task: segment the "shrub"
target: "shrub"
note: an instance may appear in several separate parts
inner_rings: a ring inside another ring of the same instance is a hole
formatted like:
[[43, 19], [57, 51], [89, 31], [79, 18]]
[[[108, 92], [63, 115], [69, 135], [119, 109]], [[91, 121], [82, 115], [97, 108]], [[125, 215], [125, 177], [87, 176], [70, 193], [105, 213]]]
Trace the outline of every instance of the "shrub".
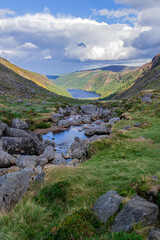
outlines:
[[35, 197], [34, 196], [35, 201], [41, 204], [53, 204], [54, 202], [54, 201], [58, 200], [64, 203], [66, 200], [67, 190], [70, 185], [69, 183], [64, 181], [61, 181], [54, 184], [43, 187]]
[[44, 129], [52, 127], [50, 126], [52, 125], [48, 122], [41, 122], [41, 123], [36, 125], [37, 128]]
[[55, 225], [52, 230], [53, 234], [53, 239], [56, 240], [61, 240], [72, 239], [76, 240], [81, 239], [86, 239], [86, 237], [90, 237], [95, 235], [97, 231], [98, 228], [100, 228], [100, 222], [97, 217], [96, 217], [92, 211], [84, 208], [74, 212], [63, 220]]

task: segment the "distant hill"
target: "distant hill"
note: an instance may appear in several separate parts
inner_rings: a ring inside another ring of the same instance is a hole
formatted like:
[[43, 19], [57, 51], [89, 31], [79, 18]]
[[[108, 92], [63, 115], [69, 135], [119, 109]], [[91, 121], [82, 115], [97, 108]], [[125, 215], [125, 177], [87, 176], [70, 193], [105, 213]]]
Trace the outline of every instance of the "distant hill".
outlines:
[[54, 80], [60, 77], [61, 76], [55, 75], [46, 75], [47, 78], [51, 80]]
[[[119, 98], [129, 97], [134, 95], [138, 93], [139, 91], [147, 89], [160, 89], [160, 54], [158, 54], [152, 61], [140, 67], [132, 69], [125, 67], [120, 69], [121, 68], [115, 66], [114, 71], [103, 70], [101, 69], [83, 71], [66, 74], [60, 77], [53, 82], [60, 86], [67, 88], [75, 88], [89, 91], [93, 91], [97, 93], [97, 94], [101, 94], [102, 98], [107, 97], [108, 99]], [[121, 72], [115, 72], [119, 69]]]
[[[9, 88], [7, 89], [13, 90], [15, 85], [15, 88], [19, 87], [21, 91], [26, 91], [30, 96], [29, 88], [31, 91], [36, 88], [41, 87], [41, 91], [43, 88], [43, 92], [46, 89], [56, 94], [71, 97], [67, 90], [59, 86], [57, 86], [50, 80], [45, 76], [37, 73], [32, 72], [22, 69], [6, 60], [2, 58], [0, 58], [0, 89], [3, 90]], [[18, 94], [18, 90], [17, 88], [17, 92]]]
[[[113, 65], [109, 66], [98, 68], [86, 70], [88, 71], [92, 71], [99, 70], [105, 71], [120, 72], [126, 72], [132, 70], [133, 70], [138, 67], [131, 67], [123, 65]], [[83, 72], [82, 70], [81, 72]]]

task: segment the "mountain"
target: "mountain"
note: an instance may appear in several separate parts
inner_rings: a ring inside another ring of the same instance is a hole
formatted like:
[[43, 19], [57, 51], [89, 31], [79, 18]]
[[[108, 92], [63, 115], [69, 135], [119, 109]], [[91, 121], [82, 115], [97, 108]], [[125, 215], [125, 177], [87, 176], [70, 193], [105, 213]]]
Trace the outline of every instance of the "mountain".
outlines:
[[107, 98], [109, 99], [118, 98], [118, 99], [132, 96], [145, 89], [160, 89], [160, 54], [156, 55], [151, 62], [147, 63], [140, 67], [131, 70], [126, 68], [126, 70], [121, 72], [116, 72], [105, 70], [98, 69], [90, 71], [76, 72], [64, 75], [55, 80], [54, 83], [60, 86], [67, 88], [75, 88], [89, 91], [93, 91], [97, 93], [97, 94], [101, 94], [102, 98]]
[[[91, 71], [100, 70], [105, 71], [120, 72], [124, 72], [135, 69], [137, 67], [131, 67], [123, 65], [110, 65], [112, 66], [108, 66], [99, 68], [90, 69], [87, 71]], [[80, 71], [82, 72], [85, 70]]]
[[45, 76], [40, 74], [28, 71], [18, 67], [17, 66], [2, 58], [0, 58], [0, 87], [1, 91], [5, 89], [14, 89], [14, 87], [17, 87], [17, 95], [18, 93], [18, 89], [22, 90], [20, 91], [26, 91], [30, 96], [30, 91], [32, 92], [36, 87], [37, 91], [39, 88], [40, 90], [46, 92], [45, 90], [47, 90], [59, 95], [61, 95], [71, 97], [67, 90], [55, 85], [54, 83]]

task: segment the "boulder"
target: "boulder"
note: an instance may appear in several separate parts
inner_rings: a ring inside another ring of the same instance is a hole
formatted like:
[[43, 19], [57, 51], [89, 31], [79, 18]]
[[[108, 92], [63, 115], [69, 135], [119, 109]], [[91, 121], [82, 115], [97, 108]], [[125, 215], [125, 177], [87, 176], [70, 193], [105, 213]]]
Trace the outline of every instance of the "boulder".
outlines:
[[91, 115], [83, 115], [80, 119], [81, 123], [90, 124], [92, 120]]
[[115, 220], [115, 222], [111, 229], [112, 232], [118, 232], [123, 231], [130, 232], [133, 228], [134, 225], [141, 222], [146, 225], [153, 225], [157, 217], [158, 213], [158, 206], [150, 202], [149, 202], [142, 198], [137, 195], [136, 194], [122, 210], [118, 215]]
[[90, 114], [94, 114], [92, 113], [96, 112], [97, 108], [95, 105], [91, 104], [87, 105], [81, 105], [81, 109], [82, 113]]
[[37, 175], [43, 173], [43, 170], [41, 166], [39, 164], [35, 169], [36, 176]]
[[36, 167], [37, 163], [36, 164], [37, 158], [37, 156], [33, 155], [31, 156], [27, 155], [23, 155], [21, 156], [17, 159], [16, 160], [16, 165], [20, 168], [28, 168], [28, 167], [33, 169], [34, 168]]
[[48, 160], [49, 161], [54, 160], [55, 156], [55, 154], [54, 147], [52, 146], [47, 146], [44, 151], [42, 155], [46, 157]]
[[58, 126], [64, 128], [69, 128], [71, 125], [71, 120], [70, 122], [67, 118], [66, 120], [61, 120], [58, 122]]
[[16, 159], [12, 156], [6, 152], [2, 150], [0, 150], [0, 168], [4, 168], [9, 167], [15, 164]]
[[121, 120], [120, 119], [119, 117], [113, 117], [115, 118], [111, 118], [108, 122], [108, 124], [111, 124], [112, 125]]
[[21, 171], [14, 173], [9, 173], [3, 176], [0, 176], [0, 212], [4, 211], [9, 210], [17, 204], [18, 202], [27, 191], [29, 187], [30, 179], [27, 173], [22, 170]]
[[35, 155], [39, 154], [39, 149], [41, 149], [40, 145], [42, 145], [36, 139], [32, 138], [13, 137], [12, 137], [3, 137], [1, 138], [4, 150], [11, 154], [31, 155]]
[[102, 222], [106, 223], [108, 220], [110, 216], [112, 216], [119, 210], [119, 206], [123, 199], [124, 198], [117, 193], [118, 192], [112, 191], [108, 191], [108, 192], [101, 196], [94, 205], [93, 208], [95, 213]]
[[0, 137], [4, 135], [4, 133], [6, 130], [8, 126], [6, 125], [8, 124], [2, 123], [1, 119], [0, 121]]
[[64, 115], [59, 113], [53, 113], [52, 116], [52, 120], [54, 123], [58, 123], [58, 121], [63, 119], [64, 117]]
[[45, 179], [45, 174], [43, 173], [39, 173], [38, 175], [34, 177], [34, 181], [40, 183], [44, 183]]
[[143, 95], [142, 101], [145, 102], [152, 102], [151, 96], [153, 95], [150, 93], [149, 93], [147, 94], [144, 96]]
[[35, 175], [35, 171], [31, 168], [29, 167], [27, 167], [23, 169], [23, 172], [27, 174], [32, 180]]
[[151, 229], [150, 233], [149, 234], [147, 239], [150, 240], [160, 240], [160, 229]]
[[12, 128], [22, 129], [23, 130], [28, 130], [29, 128], [28, 124], [20, 119], [17, 118], [12, 120], [12, 126], [11, 124]]
[[78, 148], [78, 149], [82, 150], [86, 150], [88, 147], [85, 140], [83, 139], [81, 139], [77, 137], [75, 137], [74, 141], [71, 145], [70, 149], [72, 150], [70, 151], [73, 151]]
[[98, 135], [102, 135], [106, 134], [110, 135], [111, 133], [111, 129], [110, 129], [105, 126], [104, 126], [98, 125], [100, 126], [96, 126], [92, 127], [84, 132], [85, 135], [89, 137], [91, 136]]
[[65, 166], [70, 167], [75, 167], [79, 165], [79, 160], [78, 159], [74, 159], [72, 160], [66, 163], [68, 164]]
[[52, 163], [55, 165], [66, 165], [67, 163], [65, 159], [62, 157], [58, 157], [60, 158], [55, 158], [54, 162]]
[[87, 151], [85, 150], [81, 150], [83, 149], [76, 148], [76, 150], [75, 148], [71, 154], [71, 158], [74, 159], [75, 158], [83, 160], [86, 159], [87, 155]]
[[11, 128], [7, 128], [6, 133], [5, 135], [9, 137], [17, 137], [28, 138], [32, 138], [32, 134], [31, 136], [27, 131], [21, 129]]

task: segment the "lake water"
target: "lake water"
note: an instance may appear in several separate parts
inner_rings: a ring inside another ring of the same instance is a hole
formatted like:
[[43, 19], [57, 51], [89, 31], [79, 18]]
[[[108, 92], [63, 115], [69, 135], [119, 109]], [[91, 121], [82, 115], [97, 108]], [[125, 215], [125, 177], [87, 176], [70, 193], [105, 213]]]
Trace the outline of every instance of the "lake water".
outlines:
[[79, 89], [67, 89], [70, 94], [71, 94], [73, 98], [98, 98], [102, 96], [100, 95], [99, 95], [94, 92], [81, 90]]
[[86, 139], [87, 137], [85, 136], [81, 126], [74, 126], [69, 129], [59, 133], [53, 134], [52, 132], [46, 133], [48, 134], [43, 135], [43, 140], [48, 139], [53, 140], [56, 144], [56, 149], [58, 152], [62, 152], [65, 153], [70, 147], [73, 142], [75, 137], [79, 137], [81, 139]]

